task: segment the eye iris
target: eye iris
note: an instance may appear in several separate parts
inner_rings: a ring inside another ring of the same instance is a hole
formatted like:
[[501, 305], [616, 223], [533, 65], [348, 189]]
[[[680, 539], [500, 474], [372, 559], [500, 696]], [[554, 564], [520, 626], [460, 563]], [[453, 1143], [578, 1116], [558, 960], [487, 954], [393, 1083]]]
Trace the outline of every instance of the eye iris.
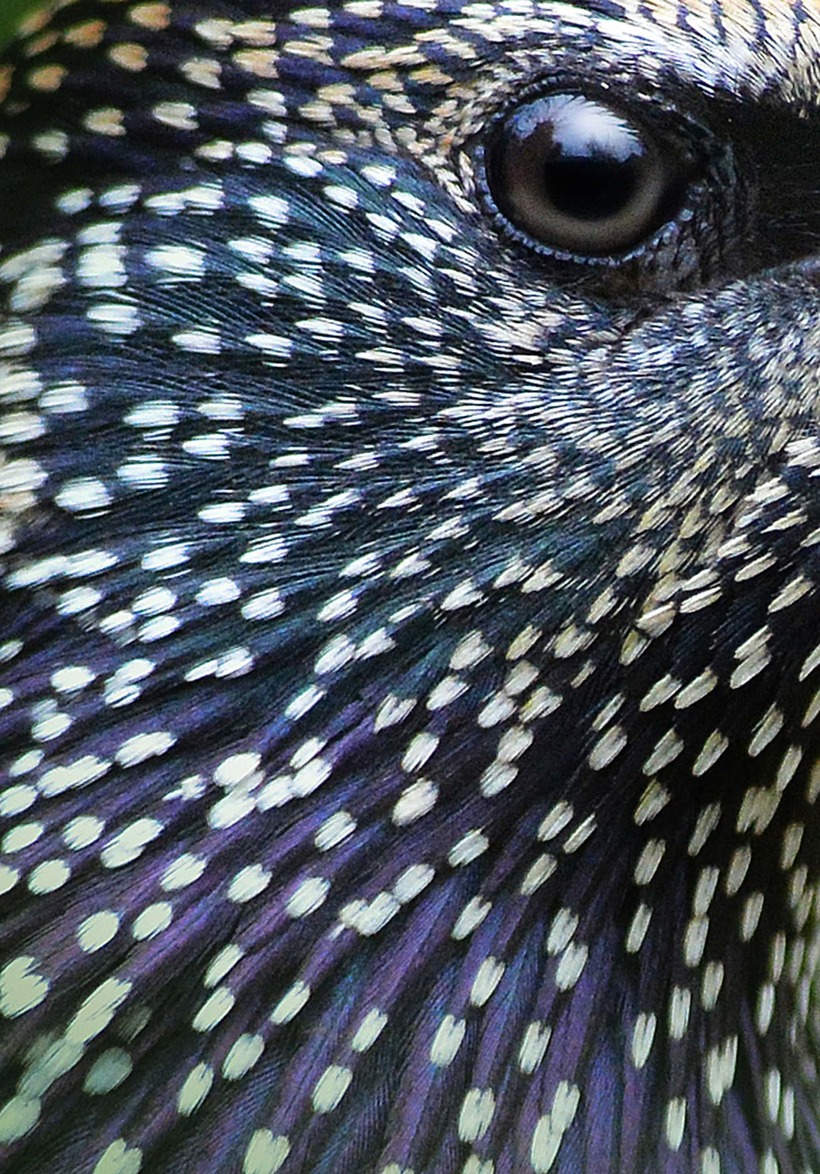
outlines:
[[654, 144], [622, 115], [600, 103], [576, 94], [551, 94], [520, 107], [505, 121], [489, 155], [488, 181], [498, 207], [516, 227], [548, 246], [585, 255], [604, 255], [628, 250], [657, 225], [657, 218], [668, 184], [667, 168]]

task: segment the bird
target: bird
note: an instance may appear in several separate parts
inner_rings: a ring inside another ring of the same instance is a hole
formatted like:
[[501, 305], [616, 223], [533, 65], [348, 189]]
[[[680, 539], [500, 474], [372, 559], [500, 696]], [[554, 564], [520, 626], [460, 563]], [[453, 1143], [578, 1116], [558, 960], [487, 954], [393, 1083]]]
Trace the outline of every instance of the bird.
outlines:
[[239, 0], [65, 0], [25, 21], [0, 66], [0, 1170], [8, 1174], [798, 1174], [820, 1170], [818, 587], [820, 583], [820, 3], [807, 0]]

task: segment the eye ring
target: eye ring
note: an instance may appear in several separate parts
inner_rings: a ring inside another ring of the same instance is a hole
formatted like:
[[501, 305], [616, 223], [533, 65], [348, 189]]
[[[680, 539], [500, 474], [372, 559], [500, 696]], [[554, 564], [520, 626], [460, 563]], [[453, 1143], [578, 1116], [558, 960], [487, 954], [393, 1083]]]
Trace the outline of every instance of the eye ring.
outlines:
[[500, 120], [484, 151], [485, 180], [489, 196], [504, 221], [532, 247], [579, 260], [593, 261], [625, 256], [648, 240], [681, 209], [691, 171], [691, 161], [685, 152], [666, 145], [649, 126], [602, 99], [566, 89], [538, 96], [514, 108]]

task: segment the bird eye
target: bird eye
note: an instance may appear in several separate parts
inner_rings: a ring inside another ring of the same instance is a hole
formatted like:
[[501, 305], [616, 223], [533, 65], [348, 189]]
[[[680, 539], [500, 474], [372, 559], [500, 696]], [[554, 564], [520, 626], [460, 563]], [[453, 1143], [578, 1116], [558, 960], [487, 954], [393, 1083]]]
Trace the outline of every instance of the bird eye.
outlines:
[[485, 158], [487, 186], [498, 213], [533, 244], [580, 258], [612, 257], [635, 248], [675, 214], [685, 191], [687, 162], [660, 144], [648, 129], [599, 101], [574, 93], [552, 93], [519, 106], [504, 119], [490, 143]]

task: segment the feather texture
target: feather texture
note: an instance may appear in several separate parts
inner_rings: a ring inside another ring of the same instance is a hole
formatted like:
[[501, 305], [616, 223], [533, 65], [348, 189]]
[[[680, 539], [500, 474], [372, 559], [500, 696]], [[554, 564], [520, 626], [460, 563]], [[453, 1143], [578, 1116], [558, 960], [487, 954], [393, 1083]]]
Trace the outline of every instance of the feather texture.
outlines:
[[722, 100], [817, 109], [818, 6], [770, 1], [751, 30], [726, 6], [694, 6], [703, 26], [670, 29], [670, 6], [335, 2], [301, 10], [280, 2], [67, 3], [7, 51], [0, 188], [6, 316], [0, 329], [3, 553], [0, 707], [0, 1137], [3, 1174], [237, 1171], [253, 1174], [539, 1174], [613, 1171], [796, 1174], [820, 1165], [817, 1002], [817, 761], [818, 285], [811, 267], [787, 265], [636, 305], [598, 297], [506, 243], [477, 200], [474, 147], [494, 111], [544, 74], [660, 79], [665, 67]]

